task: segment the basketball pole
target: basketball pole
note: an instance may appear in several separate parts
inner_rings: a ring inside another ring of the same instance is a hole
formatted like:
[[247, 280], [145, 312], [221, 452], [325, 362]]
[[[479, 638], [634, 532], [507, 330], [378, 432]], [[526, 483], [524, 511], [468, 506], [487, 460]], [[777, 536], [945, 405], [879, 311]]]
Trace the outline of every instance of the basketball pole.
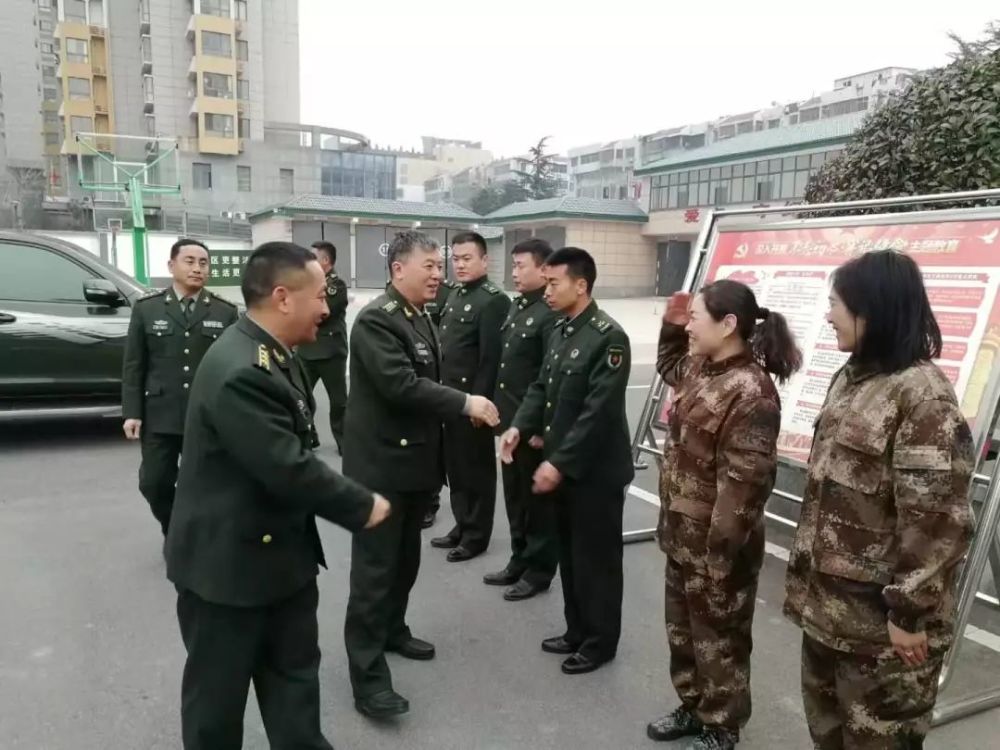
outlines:
[[134, 266], [134, 278], [142, 284], [148, 284], [148, 276], [146, 264], [146, 230], [144, 216], [144, 207], [142, 197], [142, 189], [137, 176], [131, 176], [128, 182], [128, 189], [133, 222], [132, 234]]

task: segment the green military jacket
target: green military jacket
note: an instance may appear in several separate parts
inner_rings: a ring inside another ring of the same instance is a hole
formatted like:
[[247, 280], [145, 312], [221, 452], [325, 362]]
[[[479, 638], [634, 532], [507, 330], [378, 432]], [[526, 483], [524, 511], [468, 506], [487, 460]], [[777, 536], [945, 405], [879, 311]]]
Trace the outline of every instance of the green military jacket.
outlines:
[[453, 289], [458, 288], [456, 283], [446, 279], [442, 279], [436, 297], [434, 301], [426, 303], [424, 308], [434, 323], [439, 326], [446, 302]]
[[168, 578], [180, 588], [190, 590], [207, 601], [233, 606], [261, 606], [286, 598], [308, 584], [325, 562], [315, 520], [316, 515], [356, 532], [368, 521], [374, 500], [371, 491], [337, 474], [311, 451], [313, 404], [302, 364], [256, 323], [245, 316], [222, 336], [204, 358], [191, 389], [184, 448], [166, 548]]
[[523, 442], [533, 435], [541, 435], [544, 440], [543, 456], [565, 476], [574, 481], [624, 487], [634, 476], [630, 437], [625, 410], [625, 397], [631, 362], [629, 338], [619, 324], [599, 310], [595, 301], [575, 318], [557, 322], [538, 378], [530, 387], [511, 424], [520, 431]]
[[332, 270], [326, 277], [326, 297], [329, 310], [329, 315], [319, 327], [316, 342], [300, 345], [297, 349], [296, 354], [306, 360], [319, 360], [337, 357], [347, 357], [348, 345], [346, 319], [346, 312], [348, 305], [347, 284]]
[[510, 300], [504, 292], [485, 277], [462, 285], [450, 293], [441, 318], [440, 332], [442, 348], [442, 382], [446, 385], [473, 394], [493, 398], [502, 350], [501, 327], [509, 309]]
[[345, 474], [380, 491], [435, 491], [443, 485], [442, 420], [460, 416], [465, 408], [466, 394], [440, 384], [440, 345], [433, 325], [426, 313], [414, 309], [394, 287], [362, 308], [351, 330], [350, 389], [345, 416], [345, 434], [351, 437], [344, 446], [343, 465]]
[[136, 302], [130, 320], [123, 365], [122, 408], [124, 419], [143, 419], [143, 431], [182, 435], [190, 387], [196, 371], [207, 350], [239, 316], [235, 305], [205, 289], [200, 292], [190, 317], [184, 313], [173, 287], [150, 293]]
[[499, 433], [506, 430], [510, 425], [529, 387], [537, 378], [548, 347], [549, 338], [555, 325], [557, 317], [544, 301], [544, 287], [516, 298], [511, 305], [508, 315], [501, 328], [503, 343], [496, 390], [493, 399], [500, 413]]

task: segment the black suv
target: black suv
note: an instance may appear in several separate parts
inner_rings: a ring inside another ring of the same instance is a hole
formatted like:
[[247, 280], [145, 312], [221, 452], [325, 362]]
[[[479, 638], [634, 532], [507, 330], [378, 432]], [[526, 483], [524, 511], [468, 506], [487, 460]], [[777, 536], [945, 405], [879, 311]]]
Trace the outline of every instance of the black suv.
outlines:
[[120, 409], [122, 363], [132, 304], [148, 290], [131, 278], [76, 245], [53, 238], [0, 231], [0, 418], [33, 415], [39, 411], [81, 411], [114, 414]]

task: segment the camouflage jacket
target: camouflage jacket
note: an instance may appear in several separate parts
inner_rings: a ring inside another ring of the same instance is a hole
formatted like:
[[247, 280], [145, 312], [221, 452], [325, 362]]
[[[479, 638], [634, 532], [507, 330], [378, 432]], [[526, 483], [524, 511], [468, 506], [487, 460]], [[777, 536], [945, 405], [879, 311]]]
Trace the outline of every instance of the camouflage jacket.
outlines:
[[926, 631], [932, 648], [950, 644], [955, 605], [954, 592], [957, 569], [970, 541], [971, 515], [967, 492], [974, 465], [973, 441], [949, 381], [933, 363], [922, 363], [895, 374], [874, 374], [849, 364], [835, 376], [816, 424], [801, 515], [787, 571], [785, 614], [815, 639], [834, 649], [876, 655], [891, 654], [886, 619], [908, 632]]
[[683, 328], [665, 323], [659, 338], [657, 370], [674, 392], [660, 483], [661, 510], [658, 536], [661, 548], [673, 560], [719, 580], [734, 574], [756, 574], [762, 562], [764, 542], [764, 506], [772, 490], [776, 473], [776, 445], [780, 424], [780, 400], [771, 378], [747, 353], [716, 362], [687, 354], [688, 340]]

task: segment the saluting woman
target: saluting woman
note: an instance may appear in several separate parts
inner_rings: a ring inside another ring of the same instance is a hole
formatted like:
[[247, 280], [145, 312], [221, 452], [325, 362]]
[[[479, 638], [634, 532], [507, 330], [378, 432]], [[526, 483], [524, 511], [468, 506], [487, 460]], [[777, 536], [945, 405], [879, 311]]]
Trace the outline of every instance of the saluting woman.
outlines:
[[749, 286], [730, 280], [719, 280], [703, 288], [692, 300], [688, 294], [676, 294], [667, 302], [659, 344], [657, 370], [674, 392], [660, 486], [661, 510], [658, 537], [666, 556], [665, 611], [670, 657], [670, 675], [682, 704], [670, 714], [648, 725], [647, 734], [657, 741], [693, 736], [692, 750], [727, 750], [735, 745], [751, 712], [750, 681], [751, 630], [758, 578], [764, 555], [764, 507], [776, 480], [776, 445], [780, 424], [780, 401], [771, 374], [783, 382], [800, 366], [801, 356], [783, 316], [760, 306]]

